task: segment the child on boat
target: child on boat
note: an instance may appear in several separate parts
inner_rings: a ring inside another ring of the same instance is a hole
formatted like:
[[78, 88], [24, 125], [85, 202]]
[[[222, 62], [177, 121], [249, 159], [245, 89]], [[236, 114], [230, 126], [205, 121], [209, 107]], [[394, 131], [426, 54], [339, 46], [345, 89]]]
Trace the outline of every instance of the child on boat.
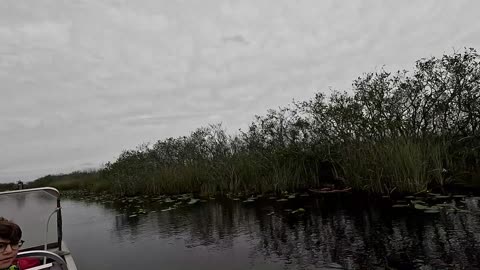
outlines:
[[0, 269], [19, 269], [14, 264], [19, 249], [23, 243], [23, 241], [21, 241], [22, 231], [18, 225], [0, 216]]
[[31, 258], [27, 258], [17, 259], [17, 254], [20, 248], [24, 242], [21, 238], [22, 236], [22, 231], [20, 227], [16, 224], [0, 216], [0, 270], [19, 270], [29, 268], [39, 264], [39, 260]]

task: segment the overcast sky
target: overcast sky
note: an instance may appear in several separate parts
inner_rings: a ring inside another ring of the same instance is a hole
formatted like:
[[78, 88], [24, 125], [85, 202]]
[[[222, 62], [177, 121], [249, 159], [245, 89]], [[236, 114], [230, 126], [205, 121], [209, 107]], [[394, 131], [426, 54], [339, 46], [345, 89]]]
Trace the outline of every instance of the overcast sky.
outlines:
[[255, 114], [264, 114], [267, 109], [289, 104], [293, 100], [306, 100], [319, 91], [330, 92], [329, 88], [348, 90], [353, 79], [365, 72], [379, 70], [384, 64], [387, 70], [412, 69], [414, 61], [422, 57], [438, 56], [466, 47], [480, 48], [479, 1], [349, 1], [253, 0], [217, 1], [133, 0], [129, 1], [101, 0], [50, 1], [0, 0], [0, 182], [31, 180], [44, 175], [94, 167], [116, 158], [123, 149], [131, 149], [144, 142], [152, 142], [172, 136], [187, 135], [196, 128], [221, 121], [230, 133], [247, 126]]

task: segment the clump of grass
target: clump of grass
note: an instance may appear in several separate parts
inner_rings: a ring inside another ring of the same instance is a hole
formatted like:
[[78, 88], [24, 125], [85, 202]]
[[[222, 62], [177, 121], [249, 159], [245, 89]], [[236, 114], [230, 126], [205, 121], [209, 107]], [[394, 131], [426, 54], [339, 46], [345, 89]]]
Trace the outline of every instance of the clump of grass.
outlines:
[[444, 185], [450, 180], [442, 173], [446, 170], [443, 166], [449, 159], [447, 146], [443, 141], [427, 140], [423, 140], [419, 141], [408, 138], [397, 138], [399, 139], [382, 142], [372, 143], [353, 144], [344, 148], [339, 162], [342, 176], [346, 179], [349, 185], [359, 190], [366, 190], [375, 193], [389, 194], [393, 191], [414, 193], [426, 190], [429, 185], [436, 184], [440, 186]]

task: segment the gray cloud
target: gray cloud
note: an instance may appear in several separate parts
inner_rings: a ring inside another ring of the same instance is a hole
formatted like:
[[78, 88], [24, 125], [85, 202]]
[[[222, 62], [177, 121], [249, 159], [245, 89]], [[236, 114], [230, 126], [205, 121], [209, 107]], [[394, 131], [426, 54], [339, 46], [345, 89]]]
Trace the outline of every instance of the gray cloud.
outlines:
[[250, 43], [241, 35], [232, 35], [234, 36], [230, 36], [222, 38], [223, 41], [228, 43], [229, 42], [238, 43], [242, 45], [247, 45]]
[[229, 130], [245, 127], [253, 118], [253, 114], [262, 114], [268, 109], [288, 104], [293, 98], [300, 100], [309, 98], [317, 91], [328, 91], [329, 87], [348, 90], [353, 79], [365, 72], [374, 70], [386, 65], [387, 69], [411, 69], [415, 59], [452, 52], [453, 48], [478, 47], [480, 40], [480, 25], [475, 22], [479, 5], [476, 1], [330, 1], [209, 1], [194, 2], [145, 0], [141, 1], [91, 0], [74, 2], [5, 0], [0, 2], [0, 154], [0, 181], [12, 181], [21, 178], [30, 180], [48, 173], [65, 172], [112, 160], [124, 149], [132, 148], [141, 143], [173, 136], [185, 135], [196, 128], [214, 122], [223, 122]]

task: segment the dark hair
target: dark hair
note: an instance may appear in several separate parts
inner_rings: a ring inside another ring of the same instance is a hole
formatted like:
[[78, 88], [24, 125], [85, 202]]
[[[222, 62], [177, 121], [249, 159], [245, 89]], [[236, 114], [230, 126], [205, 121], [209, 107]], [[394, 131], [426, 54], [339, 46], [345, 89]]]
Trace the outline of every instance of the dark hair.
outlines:
[[2, 217], [0, 217], [0, 238], [5, 239], [3, 240], [8, 240], [12, 243], [16, 243], [20, 241], [22, 236], [22, 231], [18, 225]]

